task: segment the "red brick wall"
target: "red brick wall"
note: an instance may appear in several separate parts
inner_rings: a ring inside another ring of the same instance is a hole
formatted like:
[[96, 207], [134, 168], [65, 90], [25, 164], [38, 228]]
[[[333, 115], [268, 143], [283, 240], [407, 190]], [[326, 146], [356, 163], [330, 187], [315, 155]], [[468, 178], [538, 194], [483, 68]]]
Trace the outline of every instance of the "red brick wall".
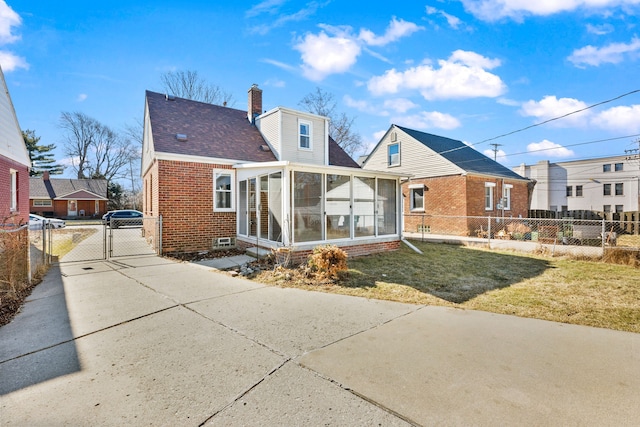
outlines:
[[[400, 243], [399, 239], [394, 241], [354, 245], [346, 245], [348, 246], [336, 245], [338, 246], [347, 253], [350, 258], [385, 252], [398, 250], [400, 247]], [[313, 249], [298, 250], [294, 250], [288, 257], [288, 261], [293, 265], [298, 265], [306, 262], [309, 256], [313, 253]], [[281, 258], [277, 262], [284, 262], [287, 253], [282, 252], [277, 255]], [[238, 245], [241, 247], [251, 247], [245, 242], [238, 241]]]
[[[190, 162], [158, 160], [156, 164], [144, 176], [145, 183], [153, 176], [151, 202], [152, 206], [145, 205], [145, 214], [161, 215], [163, 219], [162, 238], [163, 254], [196, 252], [211, 249], [213, 240], [220, 237], [236, 237], [236, 212], [213, 212], [213, 169], [232, 169], [227, 165], [215, 165]], [[150, 237], [145, 228], [145, 236]], [[149, 188], [145, 185], [145, 191]]]
[[[29, 207], [29, 174], [27, 166], [18, 163], [1, 155], [0, 157], [0, 224], [14, 224], [16, 225], [28, 223]], [[10, 212], [11, 196], [10, 187], [11, 189], [11, 176], [10, 169], [18, 170], [17, 195], [17, 210], [14, 212]]]
[[[404, 231], [411, 232], [419, 232], [424, 228], [426, 233], [443, 234], [468, 235], [474, 232], [477, 227], [476, 220], [463, 218], [435, 218], [430, 216], [466, 217], [471, 216], [501, 216], [502, 212], [495, 209], [497, 203], [502, 194], [502, 179], [477, 176], [452, 176], [416, 179], [412, 180], [403, 184], [402, 189], [404, 200]], [[504, 212], [505, 217], [526, 217], [528, 210], [528, 192], [526, 182], [505, 180], [504, 183], [513, 185], [511, 192], [511, 210]], [[410, 211], [410, 186], [416, 184], [424, 184], [426, 188], [424, 194], [425, 212]], [[485, 210], [485, 182], [495, 182], [493, 210]]]

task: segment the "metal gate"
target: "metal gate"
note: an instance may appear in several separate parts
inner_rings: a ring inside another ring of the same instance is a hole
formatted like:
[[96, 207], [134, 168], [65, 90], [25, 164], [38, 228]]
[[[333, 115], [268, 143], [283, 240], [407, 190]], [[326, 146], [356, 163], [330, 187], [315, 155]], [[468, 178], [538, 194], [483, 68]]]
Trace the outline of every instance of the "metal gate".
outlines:
[[[100, 222], [67, 222], [66, 228], [37, 230], [30, 230], [30, 234], [42, 234], [42, 245], [44, 261], [48, 263], [60, 263], [101, 260], [126, 256], [147, 255], [161, 254], [161, 239], [145, 237], [145, 234], [149, 235], [160, 236], [161, 222], [160, 218], [144, 218], [142, 224], [138, 223], [133, 224], [124, 222], [117, 223], [114, 221], [111, 226]], [[149, 230], [154, 230], [150, 234]]]

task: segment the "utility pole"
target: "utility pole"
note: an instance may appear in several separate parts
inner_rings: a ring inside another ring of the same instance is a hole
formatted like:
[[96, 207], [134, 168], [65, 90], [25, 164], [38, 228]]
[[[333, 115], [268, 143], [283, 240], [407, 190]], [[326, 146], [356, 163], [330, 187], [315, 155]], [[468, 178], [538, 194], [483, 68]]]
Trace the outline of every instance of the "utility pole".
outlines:
[[493, 146], [492, 152], [493, 150], [494, 154], [494, 161], [497, 161], [497, 157], [498, 147], [502, 145], [503, 144], [496, 143], [492, 143], [489, 145]]

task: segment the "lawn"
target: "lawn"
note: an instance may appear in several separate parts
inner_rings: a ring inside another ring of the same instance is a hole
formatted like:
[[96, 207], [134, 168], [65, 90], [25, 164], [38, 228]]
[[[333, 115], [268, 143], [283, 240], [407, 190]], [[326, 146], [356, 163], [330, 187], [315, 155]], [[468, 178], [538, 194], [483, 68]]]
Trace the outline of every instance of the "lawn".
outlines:
[[404, 245], [399, 251], [349, 259], [349, 272], [336, 283], [322, 283], [293, 271], [279, 270], [262, 272], [254, 279], [282, 287], [291, 287], [408, 303], [457, 307], [640, 333], [640, 269], [629, 266], [598, 262], [546, 257], [513, 252], [500, 252], [454, 245], [429, 243], [414, 241], [413, 244], [424, 252], [421, 256]]

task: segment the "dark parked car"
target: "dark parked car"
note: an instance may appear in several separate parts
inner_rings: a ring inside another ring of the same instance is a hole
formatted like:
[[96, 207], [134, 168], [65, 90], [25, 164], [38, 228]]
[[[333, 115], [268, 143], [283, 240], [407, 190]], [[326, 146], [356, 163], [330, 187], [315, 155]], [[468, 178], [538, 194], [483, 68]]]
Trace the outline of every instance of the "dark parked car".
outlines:
[[109, 211], [103, 215], [102, 219], [108, 226], [112, 228], [116, 228], [126, 226], [143, 226], [143, 213], [136, 210], [115, 210], [113, 211]]

